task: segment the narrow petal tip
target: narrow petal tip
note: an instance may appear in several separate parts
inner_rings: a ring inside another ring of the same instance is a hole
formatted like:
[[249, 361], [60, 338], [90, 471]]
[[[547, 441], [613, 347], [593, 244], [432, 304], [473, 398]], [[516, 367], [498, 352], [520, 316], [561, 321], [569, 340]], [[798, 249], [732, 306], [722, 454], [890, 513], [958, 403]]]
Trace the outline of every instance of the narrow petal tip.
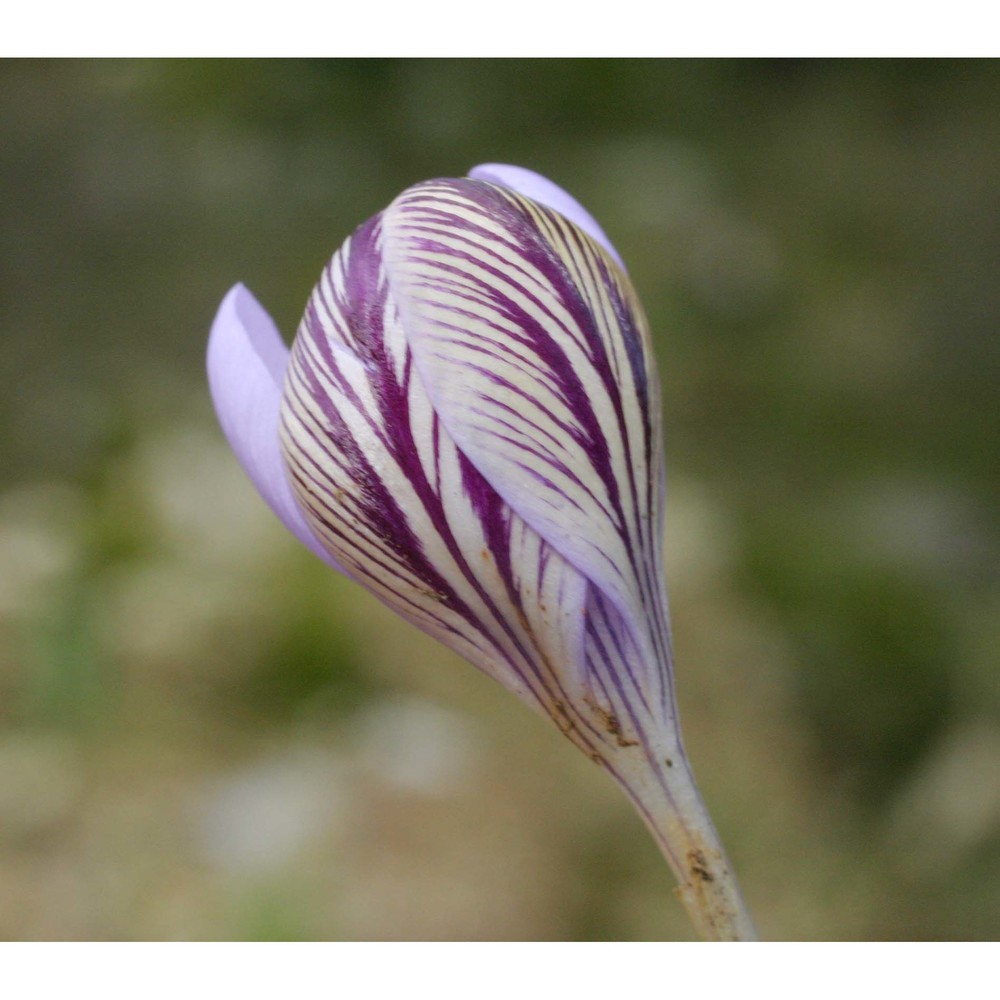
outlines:
[[598, 223], [577, 200], [557, 185], [540, 174], [525, 168], [513, 165], [490, 163], [476, 166], [469, 171], [468, 177], [505, 187], [563, 215], [599, 243], [625, 272], [625, 266], [620, 256]]
[[279, 447], [279, 413], [284, 377], [289, 351], [272, 319], [243, 284], [237, 284], [225, 296], [213, 321], [207, 351], [207, 371], [211, 394], [220, 424], [238, 460], [258, 491], [286, 527], [308, 548], [334, 568], [341, 569], [321, 545], [304, 519], [291, 492]]

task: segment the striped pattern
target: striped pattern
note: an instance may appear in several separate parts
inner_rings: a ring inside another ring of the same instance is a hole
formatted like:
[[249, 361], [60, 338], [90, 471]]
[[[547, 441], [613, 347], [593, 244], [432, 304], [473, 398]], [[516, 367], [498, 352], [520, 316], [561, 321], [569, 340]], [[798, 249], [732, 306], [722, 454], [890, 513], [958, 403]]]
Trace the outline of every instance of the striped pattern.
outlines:
[[404, 617], [450, 646], [553, 719], [580, 746], [614, 770], [609, 749], [641, 745], [647, 754], [655, 733], [674, 732], [669, 640], [661, 558], [663, 499], [658, 390], [645, 320], [626, 276], [603, 249], [560, 215], [481, 180], [445, 180], [411, 187], [382, 214], [358, 229], [327, 266], [309, 304], [292, 351], [282, 410], [282, 447], [296, 497], [316, 535], [348, 572]]

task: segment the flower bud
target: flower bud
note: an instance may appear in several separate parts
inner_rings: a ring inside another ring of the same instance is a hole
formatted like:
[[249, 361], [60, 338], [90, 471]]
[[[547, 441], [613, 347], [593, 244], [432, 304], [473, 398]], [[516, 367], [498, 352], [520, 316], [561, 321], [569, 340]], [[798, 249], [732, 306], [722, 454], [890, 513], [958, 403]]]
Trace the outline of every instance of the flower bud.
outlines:
[[357, 230], [332, 257], [310, 299], [289, 357], [273, 325], [241, 285], [222, 303], [209, 346], [209, 374], [221, 423], [254, 483], [296, 536], [406, 619], [464, 656], [542, 714], [619, 782], [649, 825], [681, 882], [681, 893], [705, 936], [746, 936], [753, 933], [687, 765], [677, 725], [662, 552], [664, 489], [658, 378], [646, 318], [617, 254], [593, 219], [563, 191], [527, 170], [495, 165], [477, 168], [468, 178], [435, 180], [413, 186]]

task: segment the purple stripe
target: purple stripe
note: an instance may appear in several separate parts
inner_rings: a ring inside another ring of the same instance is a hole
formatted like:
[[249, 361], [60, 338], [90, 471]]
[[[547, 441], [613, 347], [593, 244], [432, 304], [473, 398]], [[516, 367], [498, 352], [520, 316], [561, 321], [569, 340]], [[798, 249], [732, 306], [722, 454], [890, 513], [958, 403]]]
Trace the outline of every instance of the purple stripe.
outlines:
[[[558, 446], [561, 442], [558, 437], [536, 422], [531, 420], [522, 413], [500, 400], [491, 400], [491, 405], [494, 409], [504, 411], [518, 418], [521, 424], [530, 427], [536, 436], [542, 436]], [[478, 408], [472, 408], [471, 411], [480, 417], [487, 418], [513, 432], [518, 432], [518, 427], [510, 422], [502, 419], [494, 414], [486, 412]], [[557, 421], [553, 418], [551, 422], [563, 428], [569, 433], [569, 428]], [[542, 446], [540, 442], [535, 442]]]

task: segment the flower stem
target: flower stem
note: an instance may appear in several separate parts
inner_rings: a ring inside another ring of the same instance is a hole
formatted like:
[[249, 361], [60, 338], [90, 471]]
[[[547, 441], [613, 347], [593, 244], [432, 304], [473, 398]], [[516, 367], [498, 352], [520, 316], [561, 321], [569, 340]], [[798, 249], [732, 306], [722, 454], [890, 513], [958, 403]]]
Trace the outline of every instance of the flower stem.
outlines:
[[675, 890], [700, 937], [709, 941], [752, 941], [758, 939], [753, 922], [721, 842], [698, 790], [683, 748], [676, 747], [671, 754], [648, 752], [642, 768], [635, 759], [619, 778], [656, 840], [679, 882]]

